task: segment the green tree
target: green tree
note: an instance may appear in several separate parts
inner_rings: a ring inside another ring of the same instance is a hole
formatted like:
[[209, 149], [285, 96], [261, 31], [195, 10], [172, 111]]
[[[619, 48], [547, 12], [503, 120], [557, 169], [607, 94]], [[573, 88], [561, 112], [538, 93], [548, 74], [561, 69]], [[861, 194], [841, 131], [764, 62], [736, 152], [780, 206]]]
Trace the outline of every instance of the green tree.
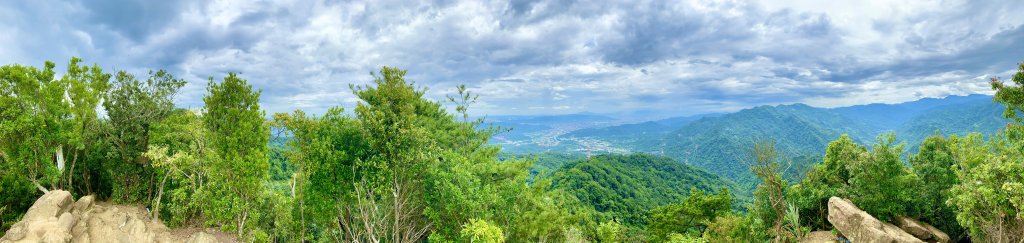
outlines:
[[906, 214], [908, 205], [912, 200], [910, 189], [915, 187], [913, 174], [905, 167], [900, 157], [903, 151], [903, 144], [896, 145], [895, 135], [891, 133], [879, 136], [871, 151], [870, 156], [862, 160], [855, 160], [846, 166], [850, 174], [849, 184], [850, 192], [850, 200], [859, 207], [881, 220], [891, 222], [897, 216]]
[[1019, 141], [1013, 140], [1004, 135], [994, 137], [986, 143], [978, 133], [961, 138], [954, 136], [949, 139], [955, 163], [954, 172], [961, 182], [950, 189], [950, 197], [947, 203], [954, 208], [958, 222], [968, 230], [972, 240], [987, 242], [1019, 242], [1024, 240], [1024, 195], [1024, 157], [1024, 148]]
[[994, 136], [986, 143], [979, 134], [972, 134], [962, 138], [953, 136], [949, 140], [954, 162], [953, 170], [960, 183], [950, 189], [947, 204], [953, 207], [956, 214], [957, 221], [968, 230], [972, 240], [988, 242], [1024, 242], [1024, 175], [1024, 131], [1024, 120], [1017, 114], [1024, 109], [1024, 63], [1019, 63], [1017, 71], [1012, 78], [1013, 85], [1006, 85], [1004, 81], [994, 77], [990, 80], [992, 87], [996, 92], [994, 100], [1005, 105], [1006, 109], [1003, 115], [1013, 121], [1003, 132]]
[[[72, 163], [76, 162], [79, 151], [86, 148], [84, 136], [96, 122], [95, 109], [99, 99], [97, 96], [105, 90], [109, 76], [96, 66], [91, 67], [79, 66], [80, 59], [72, 58], [68, 67], [68, 73], [58, 80], [54, 78], [54, 63], [47, 61], [42, 69], [28, 66], [10, 65], [0, 67], [0, 129], [0, 157], [8, 168], [14, 168], [7, 173], [21, 177], [29, 182], [42, 192], [48, 191], [46, 184], [51, 188], [61, 188], [70, 183], [71, 174], [65, 159], [65, 147], [72, 152]], [[70, 178], [66, 182], [62, 178]]]
[[624, 232], [625, 230], [623, 226], [614, 220], [609, 220], [602, 223], [598, 225], [597, 230], [598, 239], [602, 242], [622, 242], [624, 237]]
[[[994, 101], [1004, 104], [1006, 108], [1003, 116], [1014, 121], [1015, 123], [1020, 124], [1024, 123], [1024, 119], [1018, 115], [1018, 112], [1024, 112], [1024, 61], [1018, 65], [1018, 70], [1011, 79], [1014, 85], [1006, 85], [1004, 81], [996, 77], [992, 77], [990, 82], [992, 89], [996, 91], [994, 97]], [[1012, 138], [1018, 139], [1021, 137], [1013, 137]]]
[[[110, 74], [106, 73], [95, 63], [92, 67], [86, 66], [80, 66], [81, 59], [73, 57], [68, 65], [67, 72], [60, 80], [66, 87], [66, 101], [69, 107], [69, 130], [66, 135], [67, 143], [58, 147], [58, 169], [67, 168], [62, 170], [61, 180], [58, 184], [63, 188], [72, 189], [75, 168], [82, 154], [93, 147], [91, 143], [99, 137], [99, 121], [96, 111], [104, 94], [109, 88]], [[64, 147], [70, 152], [70, 156], [65, 156]], [[69, 165], [63, 160], [70, 160]]]
[[484, 220], [472, 219], [470, 222], [464, 225], [461, 231], [462, 237], [470, 242], [497, 243], [502, 243], [506, 241], [500, 227], [498, 227]]
[[[211, 171], [210, 162], [216, 159], [208, 141], [209, 136], [203, 125], [201, 115], [196, 111], [180, 109], [176, 109], [167, 117], [159, 122], [153, 123], [150, 129], [149, 148], [143, 155], [162, 176], [159, 183], [152, 210], [154, 218], [161, 218], [163, 210], [169, 212], [168, 216], [163, 218], [170, 226], [185, 226], [199, 223], [191, 222], [195, 219], [204, 218], [200, 205], [204, 205], [209, 198], [200, 197], [202, 191], [206, 189], [205, 185], [209, 184]], [[163, 201], [166, 196], [169, 201]]]
[[103, 163], [114, 182], [112, 197], [116, 200], [126, 202], [147, 202], [152, 199], [156, 185], [151, 181], [158, 176], [150, 163], [143, 154], [149, 149], [152, 136], [152, 128], [159, 122], [167, 118], [174, 108], [173, 98], [178, 91], [186, 82], [181, 79], [177, 79], [165, 70], [160, 70], [156, 72], [150, 72], [149, 78], [144, 81], [138, 80], [135, 76], [124, 71], [118, 72], [111, 90], [105, 95], [103, 105], [106, 111], [111, 128], [106, 130], [108, 140], [114, 145], [116, 153], [116, 159]]
[[787, 183], [782, 177], [782, 170], [778, 162], [779, 156], [778, 152], [775, 148], [775, 142], [772, 140], [755, 142], [751, 151], [750, 150], [751, 169], [761, 180], [754, 194], [754, 203], [752, 213], [767, 227], [775, 242], [787, 241], [791, 236], [785, 234], [787, 205], [786, 196]]
[[237, 231], [237, 235], [241, 238], [246, 231], [245, 222], [257, 214], [252, 209], [264, 188], [263, 182], [267, 179], [269, 166], [267, 152], [267, 146], [269, 138], [269, 127], [264, 118], [265, 113], [260, 109], [259, 100], [261, 91], [254, 91], [248, 83], [232, 72], [220, 83], [215, 83], [211, 77], [207, 90], [209, 94], [203, 98], [204, 104], [203, 124], [208, 131], [210, 145], [217, 158], [209, 162], [211, 170], [210, 182], [211, 186], [208, 196], [213, 198], [204, 211], [212, 213], [211, 223], [223, 225], [225, 229]]
[[939, 135], [935, 135], [925, 139], [920, 146], [918, 153], [909, 159], [914, 173], [920, 180], [919, 186], [914, 192], [915, 199], [913, 205], [915, 213], [924, 221], [937, 227], [944, 232], [955, 238], [961, 238], [965, 232], [961, 226], [956, 223], [956, 217], [952, 207], [945, 203], [950, 195], [948, 190], [959, 182], [953, 170], [954, 160], [950, 147], [949, 140]]
[[849, 180], [851, 176], [847, 165], [866, 159], [869, 155], [865, 147], [856, 143], [848, 135], [843, 135], [838, 139], [833, 141], [828, 144], [822, 164], [814, 165], [800, 183], [793, 186], [790, 190], [790, 200], [798, 207], [801, 217], [800, 221], [804, 222], [814, 229], [831, 229], [831, 225], [826, 220], [828, 213], [827, 203], [829, 198], [833, 196], [845, 198], [850, 198]]
[[724, 188], [716, 194], [710, 194], [692, 187], [688, 197], [680, 202], [667, 205], [653, 209], [649, 215], [649, 222], [647, 228], [648, 232], [655, 241], [664, 241], [673, 233], [677, 233], [691, 236], [700, 237], [711, 222], [718, 217], [726, 215], [730, 211], [733, 200], [731, 194], [727, 188]]

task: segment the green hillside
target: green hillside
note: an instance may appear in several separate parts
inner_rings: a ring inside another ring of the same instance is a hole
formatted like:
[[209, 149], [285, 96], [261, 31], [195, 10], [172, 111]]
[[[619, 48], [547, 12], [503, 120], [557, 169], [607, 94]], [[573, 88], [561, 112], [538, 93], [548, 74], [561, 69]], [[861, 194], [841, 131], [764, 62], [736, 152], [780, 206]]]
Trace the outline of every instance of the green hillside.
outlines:
[[898, 127], [897, 136], [909, 145], [907, 152], [916, 152], [919, 144], [927, 137], [933, 135], [937, 132], [943, 136], [956, 135], [962, 136], [974, 132], [979, 132], [985, 134], [993, 134], [1005, 127], [1011, 121], [1001, 116], [1006, 106], [993, 102], [990, 97], [986, 100], [979, 100], [966, 103], [935, 107], [915, 117]]
[[699, 167], [749, 187], [754, 185], [754, 178], [745, 161], [748, 157], [747, 150], [756, 139], [774, 139], [779, 150], [787, 157], [822, 153], [827, 143], [847, 132], [858, 141], [871, 137], [866, 124], [831, 111], [799, 104], [779, 106], [762, 106], [718, 117], [701, 119], [671, 133], [664, 138], [664, 150], [666, 155], [687, 164]]
[[706, 191], [718, 191], [724, 188], [735, 188], [734, 184], [702, 170], [679, 163], [666, 157], [642, 154], [633, 155], [598, 155], [588, 159], [579, 160], [568, 163], [551, 175], [553, 186], [574, 195], [585, 205], [589, 205], [605, 216], [617, 219], [627, 225], [642, 225], [645, 221], [644, 216], [649, 210], [659, 206], [682, 201], [688, 194], [691, 187]]

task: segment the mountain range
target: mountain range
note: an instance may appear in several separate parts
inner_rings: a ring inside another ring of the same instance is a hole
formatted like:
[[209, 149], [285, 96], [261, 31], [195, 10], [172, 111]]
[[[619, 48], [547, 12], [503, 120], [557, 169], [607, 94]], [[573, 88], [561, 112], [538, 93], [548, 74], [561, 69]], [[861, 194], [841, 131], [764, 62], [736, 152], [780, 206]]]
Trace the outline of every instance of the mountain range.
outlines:
[[995, 133], [1009, 121], [1001, 117], [1004, 108], [987, 95], [969, 95], [940, 98], [928, 98], [897, 104], [873, 104], [834, 108], [822, 108], [799, 104], [754, 107], [731, 113], [675, 117], [666, 119], [631, 123], [620, 121], [612, 114], [583, 114], [506, 119], [495, 122], [505, 127], [512, 127], [512, 131], [496, 136], [496, 143], [500, 143], [506, 153], [521, 154], [547, 152], [557, 152], [581, 154], [618, 153], [646, 153], [663, 155], [685, 164], [695, 166], [745, 186], [753, 186], [756, 179], [750, 172], [746, 161], [752, 142], [772, 140], [783, 155], [784, 167], [794, 169], [786, 175], [799, 175], [807, 163], [821, 163], [810, 158], [823, 154], [826, 144], [845, 133], [856, 141], [870, 146], [878, 135], [894, 131], [898, 139], [906, 144], [906, 153], [916, 153], [916, 145], [926, 137], [934, 134], [951, 135], [962, 135], [973, 132], [988, 134]]

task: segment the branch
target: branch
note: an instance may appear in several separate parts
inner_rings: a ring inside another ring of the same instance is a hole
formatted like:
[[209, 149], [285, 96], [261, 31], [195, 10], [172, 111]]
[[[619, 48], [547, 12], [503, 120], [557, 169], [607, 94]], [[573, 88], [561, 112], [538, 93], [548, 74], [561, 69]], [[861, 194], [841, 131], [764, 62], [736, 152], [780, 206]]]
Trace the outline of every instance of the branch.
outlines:
[[31, 181], [33, 185], [37, 187], [37, 189], [44, 193], [44, 194], [49, 193], [49, 190], [42, 186], [34, 179], [31, 180]]

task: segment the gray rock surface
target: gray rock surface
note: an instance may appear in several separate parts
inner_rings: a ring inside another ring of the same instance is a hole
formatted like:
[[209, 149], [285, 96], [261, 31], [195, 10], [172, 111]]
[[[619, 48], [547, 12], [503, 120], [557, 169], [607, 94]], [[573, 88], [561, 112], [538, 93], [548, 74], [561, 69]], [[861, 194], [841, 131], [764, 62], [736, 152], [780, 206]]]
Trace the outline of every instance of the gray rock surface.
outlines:
[[924, 242], [919, 239], [895, 226], [891, 224], [880, 221], [858, 207], [848, 200], [836, 197], [831, 197], [828, 203], [828, 220], [836, 229], [853, 242], [878, 243], [883, 243]]

